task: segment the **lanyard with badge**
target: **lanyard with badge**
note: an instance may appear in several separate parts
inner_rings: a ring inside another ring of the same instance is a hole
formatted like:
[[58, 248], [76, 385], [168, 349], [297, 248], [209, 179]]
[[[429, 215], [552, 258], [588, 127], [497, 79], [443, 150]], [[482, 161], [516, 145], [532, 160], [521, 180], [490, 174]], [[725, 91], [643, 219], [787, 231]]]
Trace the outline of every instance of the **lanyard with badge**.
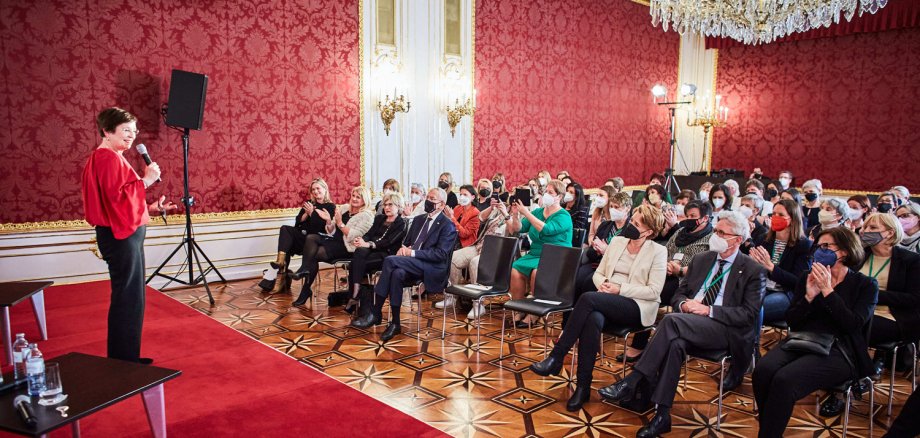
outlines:
[[[613, 238], [619, 235], [622, 231], [622, 230], [626, 228], [626, 226], [623, 227], [610, 234], [606, 240], [607, 240], [607, 244], [609, 244]], [[615, 223], [614, 226], [615, 228]]]
[[885, 263], [880, 266], [879, 270], [873, 273], [874, 258], [874, 254], [870, 254], [869, 259], [869, 271], [868, 273], [871, 278], [876, 279], [881, 273], [888, 265], [890, 263], [891, 259], [886, 260]]
[[[718, 276], [710, 282], [709, 281], [713, 274], [713, 269], [710, 269], [710, 271], [703, 283], [704, 287], [702, 290], [704, 293], [711, 287], [719, 281], [725, 276], [727, 275], [730, 269], [723, 268], [723, 272]], [[715, 264], [714, 269], [718, 264], [718, 258]]]

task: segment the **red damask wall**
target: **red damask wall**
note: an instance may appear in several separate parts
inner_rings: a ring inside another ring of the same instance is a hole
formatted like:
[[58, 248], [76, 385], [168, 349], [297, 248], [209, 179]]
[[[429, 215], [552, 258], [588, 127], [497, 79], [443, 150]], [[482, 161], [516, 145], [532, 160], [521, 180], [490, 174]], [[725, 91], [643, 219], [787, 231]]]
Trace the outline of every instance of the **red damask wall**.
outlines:
[[820, 178], [826, 188], [879, 191], [900, 183], [915, 192], [920, 191], [920, 174], [916, 171], [920, 156], [920, 85], [920, 28], [880, 32], [749, 47], [732, 47], [718, 51], [718, 88], [732, 113], [728, 127], [716, 129], [713, 147], [713, 168], [730, 167], [750, 170], [758, 165], [771, 177], [786, 167], [793, 171], [799, 184], [810, 178]]
[[[358, 0], [267, 1], [263, 0], [181, 1], [46, 0], [21, 2], [0, 1], [0, 44], [3, 54], [0, 84], [0, 149], [3, 155], [0, 176], [0, 223], [82, 218], [80, 176], [85, 160], [99, 141], [93, 122], [99, 110], [116, 104], [139, 116], [140, 138], [163, 169], [163, 182], [152, 190], [178, 202], [182, 188], [181, 136], [163, 126], [158, 109], [167, 100], [170, 70], [176, 68], [210, 75], [203, 131], [192, 131], [190, 154], [191, 191], [197, 202], [196, 212], [247, 210], [295, 206], [307, 195], [310, 179], [322, 176], [328, 181], [337, 200], [345, 197], [350, 186], [359, 183], [358, 48]], [[134, 152], [127, 153], [135, 164], [142, 163]]]
[[504, 172], [510, 183], [518, 184], [545, 168], [554, 174], [564, 168], [586, 186], [593, 187], [614, 176], [622, 176], [628, 184], [646, 182], [650, 173], [663, 170], [667, 165], [668, 135], [666, 110], [652, 103], [650, 89], [656, 83], [664, 83], [673, 91], [677, 75], [679, 40], [675, 32], [666, 33], [651, 26], [648, 7], [626, 0], [538, 0], [523, 2], [479, 0], [476, 5], [476, 65], [477, 111], [475, 117], [474, 148], [474, 172], [476, 177], [490, 177], [495, 172]]

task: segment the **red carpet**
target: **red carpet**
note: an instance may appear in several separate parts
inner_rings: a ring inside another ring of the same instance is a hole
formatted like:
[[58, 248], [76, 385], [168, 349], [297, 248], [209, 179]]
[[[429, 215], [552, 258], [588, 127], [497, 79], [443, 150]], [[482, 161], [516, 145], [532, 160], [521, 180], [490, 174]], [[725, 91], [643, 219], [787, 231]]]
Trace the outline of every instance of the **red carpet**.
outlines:
[[[181, 370], [184, 374], [165, 385], [168, 434], [172, 436], [356, 436], [444, 436], [441, 432], [232, 329], [148, 287], [142, 355], [154, 358], [159, 366]], [[38, 343], [47, 359], [72, 351], [104, 356], [109, 288], [108, 281], [53, 287], [45, 291], [49, 340]], [[81, 420], [81, 430], [86, 436], [103, 437], [130, 436], [151, 436], [141, 399], [138, 395]], [[24, 332], [30, 341], [40, 339], [30, 303], [24, 302], [12, 308], [13, 333]], [[55, 432], [51, 436], [70, 436], [69, 427]]]

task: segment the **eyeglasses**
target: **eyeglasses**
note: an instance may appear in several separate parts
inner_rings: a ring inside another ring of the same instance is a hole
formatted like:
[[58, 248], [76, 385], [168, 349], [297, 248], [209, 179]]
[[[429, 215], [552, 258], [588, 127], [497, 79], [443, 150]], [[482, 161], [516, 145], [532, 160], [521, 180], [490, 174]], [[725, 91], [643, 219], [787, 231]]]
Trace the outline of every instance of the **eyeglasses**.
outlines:
[[728, 233], [718, 229], [713, 232], [717, 235], [717, 236], [724, 239], [724, 238], [735, 237], [739, 236], [738, 234]]
[[838, 248], [836, 244], [828, 243], [822, 243], [820, 244], [816, 244], [817, 248], [827, 250], [837, 251], [837, 247]]

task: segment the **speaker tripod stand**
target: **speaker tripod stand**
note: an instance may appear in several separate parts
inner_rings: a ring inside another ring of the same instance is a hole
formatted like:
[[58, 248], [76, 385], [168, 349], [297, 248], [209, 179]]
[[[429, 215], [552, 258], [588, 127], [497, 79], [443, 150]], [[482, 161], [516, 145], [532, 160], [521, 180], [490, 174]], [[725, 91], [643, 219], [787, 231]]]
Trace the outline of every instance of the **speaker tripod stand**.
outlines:
[[[217, 274], [222, 283], [227, 283], [225, 279], [197, 243], [194, 237], [190, 209], [194, 205], [194, 201], [189, 192], [189, 128], [184, 128], [182, 138], [183, 143], [184, 171], [183, 179], [184, 189], [184, 196], [181, 200], [185, 208], [185, 229], [184, 238], [163, 262], [148, 278], [146, 283], [159, 276], [184, 285], [193, 286], [203, 282], [211, 306], [215, 304], [206, 276], [212, 271]], [[168, 275], [162, 272], [164, 268], [177, 253], [185, 247], [187, 257], [178, 270], [176, 276]], [[188, 269], [188, 281], [178, 278], [183, 269]], [[203, 269], [201, 261], [202, 257], [207, 265], [207, 269]], [[194, 268], [197, 264], [199, 274], [196, 277]]]

